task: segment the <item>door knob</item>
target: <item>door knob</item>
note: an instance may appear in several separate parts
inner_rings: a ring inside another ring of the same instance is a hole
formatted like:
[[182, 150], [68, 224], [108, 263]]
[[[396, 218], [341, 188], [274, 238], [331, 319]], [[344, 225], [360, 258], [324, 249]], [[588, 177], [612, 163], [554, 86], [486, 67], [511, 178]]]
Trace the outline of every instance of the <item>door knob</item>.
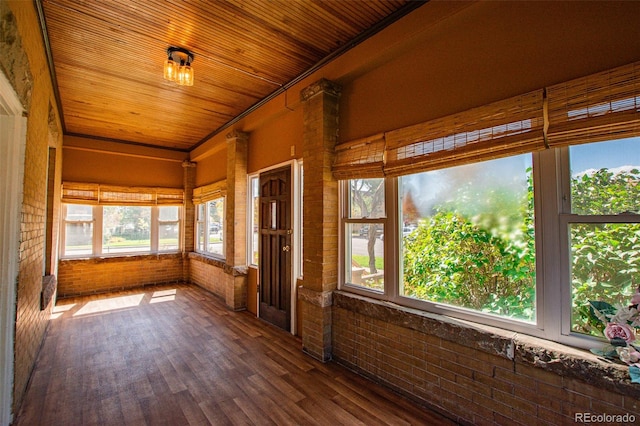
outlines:
[[282, 251], [284, 252], [288, 252], [290, 251], [290, 247], [289, 245], [285, 245], [284, 247], [283, 245]]

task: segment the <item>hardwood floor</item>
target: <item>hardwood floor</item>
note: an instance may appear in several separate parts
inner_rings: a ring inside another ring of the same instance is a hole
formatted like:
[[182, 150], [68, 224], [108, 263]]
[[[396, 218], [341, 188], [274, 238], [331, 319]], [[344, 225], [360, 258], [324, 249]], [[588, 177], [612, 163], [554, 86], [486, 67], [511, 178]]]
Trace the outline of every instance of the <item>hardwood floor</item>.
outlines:
[[362, 425], [453, 424], [439, 415], [416, 406], [385, 388], [379, 386], [333, 363], [321, 363], [302, 353], [300, 340], [244, 312], [230, 312], [217, 297], [195, 286], [181, 284], [58, 301], [25, 398], [14, 425], [225, 425], [230, 424], [283, 425]]

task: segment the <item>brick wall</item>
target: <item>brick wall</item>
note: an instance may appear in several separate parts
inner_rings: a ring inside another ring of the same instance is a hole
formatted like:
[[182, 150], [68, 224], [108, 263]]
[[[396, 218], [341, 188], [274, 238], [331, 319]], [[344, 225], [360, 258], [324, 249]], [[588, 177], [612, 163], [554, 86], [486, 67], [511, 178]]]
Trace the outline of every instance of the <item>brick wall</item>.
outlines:
[[[15, 413], [21, 402], [43, 338], [51, 311], [51, 304], [41, 311], [40, 303], [43, 283], [45, 242], [47, 173], [49, 147], [60, 148], [62, 142], [60, 134], [50, 131], [59, 127], [56, 109], [49, 106], [56, 104], [54, 97], [36, 11], [33, 2], [11, 1], [0, 3], [1, 22], [0, 35], [0, 69], [7, 77], [21, 99], [26, 111], [27, 125], [20, 236], [19, 259], [19, 270], [16, 307], [14, 383], [13, 412]], [[56, 181], [60, 181], [61, 172], [59, 168], [53, 171]], [[57, 241], [52, 241], [52, 247], [57, 246]], [[57, 238], [53, 232], [51, 238]]]
[[175, 254], [147, 255], [107, 258], [77, 259], [60, 260], [58, 270], [58, 296], [63, 297], [75, 295], [98, 293], [138, 287], [146, 285], [179, 282], [183, 280], [183, 265], [186, 261], [181, 253]]
[[610, 366], [577, 351], [573, 354], [553, 355], [526, 342], [511, 344], [512, 340], [450, 324], [414, 313], [339, 293], [334, 293], [333, 322], [333, 357], [336, 361], [396, 390], [413, 400], [442, 412], [457, 421], [470, 424], [573, 424], [577, 413], [621, 415], [631, 414], [640, 421], [640, 389], [628, 381], [626, 367]]
[[190, 279], [191, 282], [209, 291], [226, 300], [227, 282], [227, 278], [224, 269], [224, 262], [215, 260], [199, 255], [195, 253], [191, 253], [189, 257]]

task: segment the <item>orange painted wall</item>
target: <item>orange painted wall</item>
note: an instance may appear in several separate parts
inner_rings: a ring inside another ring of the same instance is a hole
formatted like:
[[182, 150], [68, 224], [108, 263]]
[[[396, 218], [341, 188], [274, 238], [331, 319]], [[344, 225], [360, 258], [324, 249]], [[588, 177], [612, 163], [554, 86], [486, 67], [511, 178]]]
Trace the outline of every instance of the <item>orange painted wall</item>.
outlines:
[[[296, 158], [302, 158], [302, 142], [303, 134], [302, 109], [299, 105], [297, 108], [280, 115], [274, 120], [265, 123], [251, 132], [249, 140], [248, 165], [247, 166], [248, 173], [254, 173], [259, 170]], [[290, 154], [293, 146], [294, 154]]]
[[219, 149], [211, 155], [208, 156], [198, 161], [197, 162], [195, 182], [196, 187], [216, 182], [226, 178], [227, 166], [227, 159], [226, 144], [223, 149]]
[[[370, 56], [372, 49], [365, 47], [352, 53], [362, 52], [360, 70], [356, 68], [343, 76], [335, 75], [343, 87], [340, 108], [340, 140], [350, 140], [409, 125], [461, 111], [638, 60], [640, 49], [640, 2], [482, 2], [465, 8], [447, 19], [430, 24], [415, 34], [413, 39], [384, 49], [380, 44], [380, 58]], [[418, 25], [421, 19], [426, 22], [432, 10], [443, 7], [442, 2], [427, 3], [408, 17]], [[403, 21], [394, 25], [410, 25]]]
[[156, 158], [147, 158], [115, 153], [88, 151], [64, 146], [64, 153], [63, 181], [80, 182], [92, 182], [105, 184], [129, 186], [150, 186], [178, 188], [183, 186], [183, 170], [181, 161]]

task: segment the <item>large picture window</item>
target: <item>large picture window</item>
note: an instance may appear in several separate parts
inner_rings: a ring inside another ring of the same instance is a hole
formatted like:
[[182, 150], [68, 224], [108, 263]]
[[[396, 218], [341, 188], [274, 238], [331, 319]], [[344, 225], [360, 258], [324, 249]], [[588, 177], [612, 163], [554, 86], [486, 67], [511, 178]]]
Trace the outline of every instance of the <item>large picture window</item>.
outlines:
[[63, 219], [62, 257], [68, 257], [116, 256], [125, 254], [169, 252], [179, 251], [181, 246], [180, 241], [180, 216], [181, 208], [177, 206], [136, 206], [63, 204]]
[[400, 295], [426, 301], [447, 304], [472, 310], [531, 322], [535, 321], [535, 248], [534, 215], [531, 154], [511, 157], [404, 176], [399, 179], [401, 222], [400, 240], [402, 259]]

